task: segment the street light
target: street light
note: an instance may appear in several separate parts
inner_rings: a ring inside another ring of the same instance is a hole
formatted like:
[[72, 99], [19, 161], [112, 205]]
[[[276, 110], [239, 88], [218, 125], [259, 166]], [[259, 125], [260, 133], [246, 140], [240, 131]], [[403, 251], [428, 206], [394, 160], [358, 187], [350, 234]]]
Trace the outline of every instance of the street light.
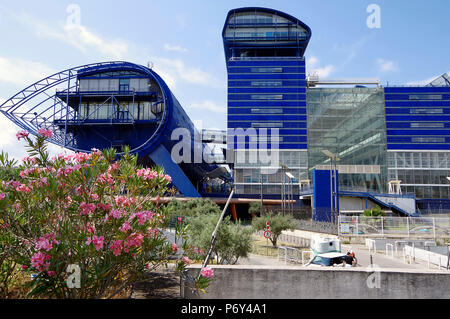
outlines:
[[287, 172], [285, 173], [288, 178], [289, 178], [290, 184], [288, 190], [289, 188], [288, 198], [289, 202], [288, 206], [290, 209], [290, 213], [293, 214], [293, 182], [294, 178], [295, 178], [293, 174], [289, 172]]
[[[328, 150], [322, 150], [322, 153], [326, 155], [326, 156], [330, 158], [330, 179], [331, 194], [330, 196], [332, 212], [332, 220], [334, 224], [336, 221], [336, 216], [338, 212], [337, 209], [337, 200], [338, 196], [337, 191], [337, 163], [340, 159], [337, 155], [333, 153]], [[333, 160], [334, 162], [334, 169], [331, 169], [333, 165]], [[333, 184], [333, 180], [334, 178], [334, 182]]]
[[[285, 214], [286, 202], [286, 193], [285, 176], [287, 176], [290, 180], [290, 185], [292, 186], [292, 180], [295, 176], [289, 172], [289, 168], [284, 164], [280, 162], [280, 165], [282, 169], [282, 187], [281, 191], [282, 199], [282, 211], [283, 215]], [[293, 205], [294, 204], [289, 201], [294, 198], [293, 197], [293, 193], [292, 195], [293, 190], [291, 186], [290, 192], [288, 192], [288, 201], [289, 199], [288, 206], [290, 211], [291, 209], [291, 204]], [[293, 206], [292, 205], [292, 210], [293, 210]]]

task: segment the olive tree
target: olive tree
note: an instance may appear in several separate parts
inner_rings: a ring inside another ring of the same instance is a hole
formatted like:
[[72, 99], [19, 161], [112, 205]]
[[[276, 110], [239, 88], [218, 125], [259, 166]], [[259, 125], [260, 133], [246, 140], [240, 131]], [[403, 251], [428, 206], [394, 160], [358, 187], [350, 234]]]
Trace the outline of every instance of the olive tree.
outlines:
[[268, 221], [270, 225], [271, 237], [269, 238], [275, 248], [276, 247], [278, 238], [281, 234], [283, 230], [291, 230], [296, 228], [296, 222], [293, 217], [289, 215], [275, 214], [273, 212], [269, 212], [269, 213], [260, 217], [255, 218], [252, 223], [252, 226], [255, 231], [265, 230]]

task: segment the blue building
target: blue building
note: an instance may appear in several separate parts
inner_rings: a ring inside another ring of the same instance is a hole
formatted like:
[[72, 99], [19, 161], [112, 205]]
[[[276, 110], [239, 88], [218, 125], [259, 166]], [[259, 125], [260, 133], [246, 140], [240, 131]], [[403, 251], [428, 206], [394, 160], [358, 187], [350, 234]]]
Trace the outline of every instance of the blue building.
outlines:
[[[261, 192], [265, 194], [281, 194], [282, 172], [272, 173], [263, 168], [270, 166], [278, 168], [279, 163], [288, 168], [294, 177], [293, 184], [294, 193], [298, 193], [301, 176], [307, 174], [307, 138], [305, 51], [311, 36], [311, 30], [306, 24], [288, 14], [265, 8], [242, 8], [229, 11], [222, 33], [228, 74], [228, 123], [227, 157], [234, 165], [234, 178], [237, 194], [252, 194]], [[268, 163], [261, 158], [261, 150], [267, 150], [279, 153], [279, 160], [275, 163]]]
[[[229, 10], [222, 33], [228, 76], [228, 159], [233, 165], [234, 179], [238, 194], [249, 196], [286, 196], [286, 184], [291, 185], [290, 193], [305, 194], [305, 188], [315, 192], [321, 189], [329, 189], [323, 199], [314, 198], [314, 202], [330, 207], [339, 205], [330, 201], [330, 194], [338, 191], [333, 186], [322, 184], [335, 179], [334, 174], [316, 174], [317, 169], [332, 172], [330, 153], [340, 160], [335, 167], [339, 174], [339, 186], [342, 194], [356, 192], [370, 198], [374, 194], [394, 193], [406, 197], [417, 197], [418, 208], [450, 208], [450, 158], [449, 75], [444, 75], [425, 87], [382, 87], [379, 82], [323, 81], [307, 73], [308, 68], [303, 57], [311, 36], [311, 29], [297, 18], [273, 9], [251, 7]], [[251, 153], [266, 148], [279, 153], [279, 161], [268, 164]], [[278, 133], [277, 140], [265, 135], [265, 130]], [[322, 185], [313, 185], [312, 180], [321, 181]], [[286, 177], [286, 171], [292, 174], [294, 178]], [[379, 200], [372, 198], [379, 205]]]
[[[199, 133], [174, 95], [158, 74], [147, 67], [123, 61], [98, 63], [73, 68], [54, 74], [31, 85], [10, 98], [0, 106], [0, 111], [16, 124], [34, 134], [41, 128], [50, 128], [55, 132], [51, 142], [75, 151], [89, 152], [93, 148], [99, 149], [113, 147], [120, 152], [122, 145], [128, 145], [144, 165], [162, 165], [172, 178], [174, 184], [184, 196], [199, 197], [209, 188], [217, 196], [228, 196], [230, 176], [224, 167], [203, 158], [199, 161], [192, 160], [196, 152], [209, 153], [208, 143], [226, 144], [226, 162], [232, 170], [237, 195], [241, 197], [290, 198], [299, 201], [299, 195], [325, 190], [322, 198], [314, 198], [310, 204], [338, 211], [345, 209], [346, 201], [340, 197], [357, 195], [373, 202], [406, 214], [405, 210], [388, 204], [390, 196], [403, 196], [408, 200], [413, 199], [421, 211], [450, 209], [450, 76], [445, 74], [425, 86], [406, 87], [382, 87], [378, 81], [324, 81], [309, 73], [304, 56], [312, 34], [311, 29], [297, 18], [273, 9], [251, 7], [234, 9], [227, 13], [222, 33], [228, 77], [227, 132], [205, 130]], [[178, 127], [189, 132], [188, 152], [192, 161], [178, 162], [171, 156], [180, 139], [172, 136]]]

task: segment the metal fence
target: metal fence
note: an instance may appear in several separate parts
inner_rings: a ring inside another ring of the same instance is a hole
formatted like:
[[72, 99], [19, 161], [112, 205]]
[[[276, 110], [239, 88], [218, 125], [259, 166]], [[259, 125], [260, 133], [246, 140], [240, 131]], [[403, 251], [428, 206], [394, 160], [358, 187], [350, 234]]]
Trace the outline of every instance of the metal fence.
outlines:
[[316, 232], [328, 234], [338, 235], [338, 225], [330, 222], [309, 221], [307, 220], [297, 220], [297, 225], [296, 229], [301, 230]]
[[338, 223], [338, 236], [356, 236], [379, 237], [396, 237], [435, 238], [450, 237], [450, 218], [424, 217], [383, 217], [361, 216], [339, 216]]

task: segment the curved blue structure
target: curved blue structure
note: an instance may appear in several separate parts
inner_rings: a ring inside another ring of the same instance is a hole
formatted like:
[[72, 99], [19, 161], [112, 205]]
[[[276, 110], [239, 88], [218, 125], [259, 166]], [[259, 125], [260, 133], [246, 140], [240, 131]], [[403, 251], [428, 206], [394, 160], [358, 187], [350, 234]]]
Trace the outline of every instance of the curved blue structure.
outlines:
[[311, 29], [304, 23], [298, 19], [290, 15], [280, 11], [268, 8], [256, 7], [243, 7], [230, 10], [227, 15], [223, 29], [222, 34], [225, 52], [225, 56], [227, 61], [232, 57], [296, 57], [302, 57], [305, 51], [311, 37]]
[[195, 147], [201, 147], [201, 152], [208, 146], [202, 143], [194, 125], [162, 78], [152, 70], [144, 66], [122, 61], [113, 61], [86, 65], [73, 68], [54, 74], [31, 85], [9, 99], [0, 106], [0, 111], [17, 125], [35, 135], [42, 128], [52, 129], [54, 135], [50, 142], [75, 151], [90, 152], [92, 148], [102, 149], [112, 147], [120, 152], [123, 145], [128, 145], [133, 153], [137, 154], [141, 162], [147, 165], [160, 165], [172, 176], [173, 184], [186, 196], [200, 196], [195, 185], [210, 173], [218, 169], [217, 165], [207, 163], [203, 160], [199, 163], [190, 162], [174, 163], [170, 153], [173, 147], [180, 140], [172, 140], [171, 135], [176, 128], [185, 128], [191, 137], [188, 147], [192, 159]]

